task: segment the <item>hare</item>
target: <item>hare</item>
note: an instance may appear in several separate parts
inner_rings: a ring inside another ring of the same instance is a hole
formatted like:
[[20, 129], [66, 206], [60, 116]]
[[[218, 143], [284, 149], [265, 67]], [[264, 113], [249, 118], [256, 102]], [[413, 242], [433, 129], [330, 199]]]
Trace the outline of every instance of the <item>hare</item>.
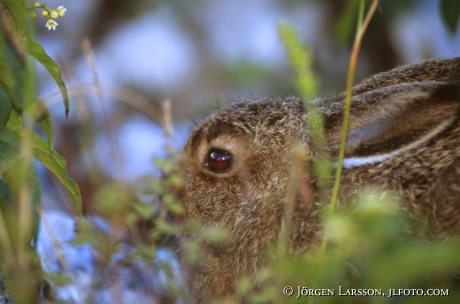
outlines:
[[[292, 191], [292, 170], [301, 170], [300, 179], [291, 222], [290, 249], [302, 252], [314, 247], [321, 237], [321, 224], [314, 207], [329, 191], [319, 192], [314, 176], [308, 173], [310, 163], [323, 153], [327, 153], [333, 160], [337, 158], [340, 143], [345, 97], [343, 93], [333, 98], [318, 99], [314, 101], [324, 120], [326, 143], [324, 151], [315, 151], [308, 125], [303, 101], [297, 98], [270, 98], [233, 103], [216, 112], [193, 130], [183, 150], [182, 168], [185, 187], [179, 195], [185, 209], [185, 217], [201, 221], [203, 228], [214, 227], [226, 229], [233, 235], [231, 241], [221, 246], [213, 246], [203, 241], [200, 260], [192, 266], [182, 259], [189, 288], [198, 302], [210, 302], [214, 299], [231, 294], [238, 278], [253, 273], [270, 258], [265, 251], [279, 240], [284, 209]], [[430, 60], [405, 66], [367, 78], [353, 89], [350, 123], [340, 190], [340, 201], [357, 194], [365, 186], [394, 190], [403, 198], [405, 208], [410, 212], [425, 215], [427, 235], [460, 235], [460, 128], [458, 120], [459, 104], [460, 58]], [[303, 164], [296, 163], [294, 151], [299, 143], [310, 153]]]

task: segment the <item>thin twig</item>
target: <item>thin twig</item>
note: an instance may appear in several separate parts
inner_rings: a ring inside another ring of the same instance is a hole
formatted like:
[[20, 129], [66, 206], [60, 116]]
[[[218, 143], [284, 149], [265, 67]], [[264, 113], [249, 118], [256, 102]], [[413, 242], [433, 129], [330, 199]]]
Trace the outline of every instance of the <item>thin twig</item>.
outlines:
[[[349, 126], [349, 120], [351, 103], [352, 91], [354, 80], [354, 76], [360, 48], [363, 36], [370, 21], [379, 3], [379, 0], [374, 0], [369, 9], [363, 23], [362, 20], [362, 16], [364, 9], [364, 0], [360, 1], [360, 16], [356, 35], [350, 58], [350, 63], [347, 78], [347, 87], [345, 105], [344, 116], [342, 130], [341, 142], [334, 185], [328, 212], [328, 217], [334, 213], [337, 202], [343, 164]], [[327, 242], [328, 227], [326, 227], [321, 246], [321, 252], [324, 252]]]

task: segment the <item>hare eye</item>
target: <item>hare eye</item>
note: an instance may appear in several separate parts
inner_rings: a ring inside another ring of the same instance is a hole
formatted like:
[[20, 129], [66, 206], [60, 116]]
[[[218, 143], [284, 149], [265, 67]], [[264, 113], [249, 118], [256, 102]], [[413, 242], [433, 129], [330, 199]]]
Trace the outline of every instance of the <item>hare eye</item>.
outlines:
[[208, 153], [207, 163], [204, 165], [210, 170], [216, 172], [224, 172], [228, 171], [231, 167], [233, 163], [233, 159], [229, 152], [219, 149], [211, 149]]

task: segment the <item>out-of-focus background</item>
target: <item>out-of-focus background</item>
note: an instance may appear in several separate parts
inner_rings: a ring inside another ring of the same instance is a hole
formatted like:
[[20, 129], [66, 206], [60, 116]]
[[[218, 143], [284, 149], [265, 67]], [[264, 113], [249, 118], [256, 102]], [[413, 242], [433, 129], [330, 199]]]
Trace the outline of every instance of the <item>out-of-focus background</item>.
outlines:
[[[320, 95], [336, 94], [344, 90], [353, 33], [350, 37], [339, 35], [347, 1], [337, 0], [233, 0], [199, 0], [195, 1], [165, 0], [81, 0], [77, 1], [49, 0], [47, 5], [52, 8], [62, 5], [67, 8], [66, 16], [57, 19], [59, 24], [54, 32], [45, 28], [45, 19], [40, 16], [36, 17], [37, 39], [60, 65], [70, 93], [71, 106], [69, 120], [65, 119], [64, 110], [58, 88], [44, 69], [39, 66], [39, 94], [50, 106], [55, 125], [57, 151], [67, 159], [70, 174], [81, 186], [85, 212], [92, 213], [94, 195], [100, 184], [115, 180], [136, 184], [146, 175], [158, 174], [152, 163], [152, 157], [165, 155], [165, 145], [169, 143], [177, 149], [183, 144], [192, 125], [192, 117], [198, 117], [218, 101], [274, 96], [287, 96], [296, 94], [293, 84], [293, 72], [289, 65], [277, 32], [277, 25], [287, 21], [297, 30], [304, 43], [313, 51], [315, 71], [320, 79]], [[388, 0], [382, 2], [366, 33], [359, 58], [356, 80], [400, 65], [434, 57], [451, 57], [460, 55], [460, 34], [450, 35], [443, 26], [438, 10], [439, 0]], [[59, 187], [55, 187], [51, 176], [47, 177], [45, 171], [41, 169], [45, 208], [64, 209], [72, 213], [72, 209]], [[165, 122], [164, 104], [167, 99], [171, 104], [173, 135], [169, 140], [165, 139], [163, 126]]]

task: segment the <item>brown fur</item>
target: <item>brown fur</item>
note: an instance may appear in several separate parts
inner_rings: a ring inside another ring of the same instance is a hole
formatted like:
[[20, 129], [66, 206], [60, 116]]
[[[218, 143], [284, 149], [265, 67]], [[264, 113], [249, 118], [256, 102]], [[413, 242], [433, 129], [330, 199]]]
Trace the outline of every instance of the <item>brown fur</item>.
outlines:
[[[211, 227], [228, 229], [234, 237], [227, 244], [215, 246], [196, 236], [191, 237], [199, 240], [202, 251], [200, 260], [192, 265], [182, 258], [188, 285], [197, 301], [209, 303], [214, 299], [232, 294], [237, 278], [253, 273], [271, 258], [265, 251], [278, 242], [282, 228], [283, 214], [293, 188], [300, 185], [291, 218], [290, 248], [301, 253], [316, 245], [321, 235], [321, 226], [314, 207], [321, 198], [312, 176], [307, 175], [309, 164], [317, 158], [319, 153], [312, 145], [302, 101], [297, 98], [252, 100], [228, 105], [210, 117], [194, 129], [184, 149], [183, 163], [185, 187], [181, 196], [185, 209], [185, 218], [200, 219], [204, 229]], [[346, 158], [350, 161], [343, 171], [339, 202], [346, 200], [369, 186], [396, 191], [405, 200], [404, 208], [414, 215], [424, 214], [426, 221], [422, 234], [447, 236], [459, 233], [460, 205], [460, 132], [458, 120], [458, 93], [460, 58], [427, 61], [399, 68], [368, 78], [354, 88]], [[326, 130], [327, 153], [334, 159], [338, 153], [344, 106], [344, 93], [332, 98], [315, 100], [324, 119]], [[207, 154], [212, 147], [231, 153], [233, 163], [227, 172], [216, 172], [209, 169]], [[298, 143], [308, 149], [303, 165], [298, 163], [293, 152]]]

